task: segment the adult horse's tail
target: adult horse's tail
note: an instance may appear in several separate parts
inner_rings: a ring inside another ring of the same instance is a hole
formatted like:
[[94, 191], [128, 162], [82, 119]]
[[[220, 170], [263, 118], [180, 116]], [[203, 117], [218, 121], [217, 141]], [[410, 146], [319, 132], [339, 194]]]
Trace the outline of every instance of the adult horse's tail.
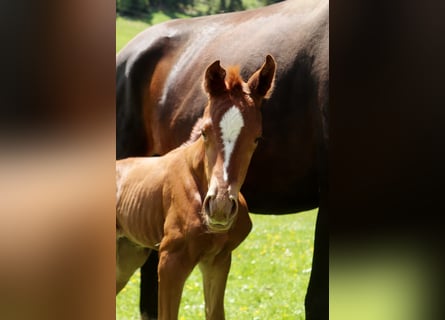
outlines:
[[[157, 35], [157, 28], [153, 27], [143, 32], [127, 44], [118, 54], [116, 58], [116, 160], [134, 156], [146, 156], [150, 147], [147, 137], [147, 130], [143, 112], [143, 97], [144, 87], [150, 84], [156, 66], [164, 55], [166, 38]], [[140, 311], [144, 319], [157, 316], [157, 290], [158, 286], [157, 277], [157, 271], [158, 259], [157, 252], [152, 252], [142, 268], [141, 277]], [[142, 49], [137, 48], [137, 43], [145, 43]]]
[[[119, 52], [116, 59], [116, 158], [120, 159], [132, 156], [147, 156], [148, 144], [146, 130], [144, 123], [143, 108], [143, 97], [144, 87], [150, 83], [155, 67], [163, 56], [165, 38], [157, 36], [156, 28], [151, 28], [141, 33]], [[144, 38], [142, 41], [144, 44], [143, 48], [138, 50], [137, 43], [141, 42], [140, 38]]]

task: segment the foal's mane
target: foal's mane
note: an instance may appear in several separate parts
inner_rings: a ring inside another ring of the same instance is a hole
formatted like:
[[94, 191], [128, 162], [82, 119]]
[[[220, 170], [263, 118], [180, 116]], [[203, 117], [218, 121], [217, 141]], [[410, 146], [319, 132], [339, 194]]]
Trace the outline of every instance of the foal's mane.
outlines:
[[201, 130], [203, 119], [204, 121], [203, 117], [200, 117], [196, 122], [194, 126], [193, 127], [188, 140], [181, 145], [182, 146], [187, 146], [191, 144], [197, 140], [201, 135]]
[[230, 95], [237, 96], [235, 95], [244, 94], [250, 94], [250, 91], [248, 87], [242, 78], [240, 74], [240, 68], [237, 64], [236, 66], [230, 66], [227, 68], [227, 72], [225, 80], [227, 89], [228, 89]]

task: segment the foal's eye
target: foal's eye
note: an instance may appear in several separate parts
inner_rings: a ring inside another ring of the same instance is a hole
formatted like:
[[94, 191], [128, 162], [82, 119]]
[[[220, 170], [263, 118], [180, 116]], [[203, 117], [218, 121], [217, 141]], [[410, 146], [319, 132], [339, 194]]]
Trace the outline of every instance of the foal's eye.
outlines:
[[207, 135], [205, 131], [203, 130], [201, 130], [201, 135], [205, 141], [207, 139]]
[[258, 144], [262, 138], [263, 137], [257, 137], [254, 142], [256, 143], [254, 144]]

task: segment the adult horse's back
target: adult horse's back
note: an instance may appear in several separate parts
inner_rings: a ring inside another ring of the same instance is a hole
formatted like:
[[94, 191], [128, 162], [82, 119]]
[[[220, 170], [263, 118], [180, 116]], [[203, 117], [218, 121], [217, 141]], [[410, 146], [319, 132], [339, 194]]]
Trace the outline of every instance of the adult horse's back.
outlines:
[[[311, 1], [289, 0], [284, 2], [254, 10], [182, 20], [175, 20], [151, 27], [134, 38], [117, 56], [117, 159], [136, 156], [165, 154], [188, 139], [190, 131], [205, 107], [206, 99], [200, 80], [203, 71], [213, 60], [221, 60], [228, 64], [238, 64], [242, 66], [241, 74], [245, 78], [261, 65], [266, 54], [271, 54], [276, 58], [277, 68], [274, 93], [263, 106], [263, 137], [252, 160], [242, 191], [252, 212], [268, 214], [290, 213], [320, 207], [317, 220], [313, 266], [306, 302], [307, 319], [327, 319], [327, 248], [326, 213], [324, 209], [325, 194], [326, 160], [328, 91], [329, 23], [328, 1]], [[149, 263], [142, 270], [141, 310], [155, 317], [157, 303], [151, 304], [145, 297], [155, 291], [156, 279], [153, 274], [150, 283], [147, 271]]]

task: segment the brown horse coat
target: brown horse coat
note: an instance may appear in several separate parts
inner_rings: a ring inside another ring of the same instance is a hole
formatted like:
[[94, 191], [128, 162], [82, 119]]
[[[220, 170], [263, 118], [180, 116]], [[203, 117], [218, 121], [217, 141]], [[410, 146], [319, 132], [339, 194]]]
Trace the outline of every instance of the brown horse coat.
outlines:
[[[160, 157], [148, 158], [130, 158], [116, 161], [117, 204], [116, 209], [116, 293], [122, 289], [136, 269], [144, 263], [152, 250], [159, 250], [158, 272], [159, 276], [159, 319], [177, 319], [183, 284], [195, 265], [199, 263], [203, 276], [207, 319], [224, 319], [224, 293], [231, 260], [231, 252], [243, 241], [250, 231], [251, 225], [246, 202], [240, 192], [250, 161], [262, 132], [261, 101], [270, 94], [275, 72], [275, 61], [268, 55], [264, 64], [246, 83], [239, 76], [237, 68], [230, 68], [227, 77], [218, 60], [207, 68], [204, 87], [209, 97], [209, 102], [202, 117], [196, 124], [192, 133], [194, 140]], [[194, 134], [200, 132], [200, 136]]]

